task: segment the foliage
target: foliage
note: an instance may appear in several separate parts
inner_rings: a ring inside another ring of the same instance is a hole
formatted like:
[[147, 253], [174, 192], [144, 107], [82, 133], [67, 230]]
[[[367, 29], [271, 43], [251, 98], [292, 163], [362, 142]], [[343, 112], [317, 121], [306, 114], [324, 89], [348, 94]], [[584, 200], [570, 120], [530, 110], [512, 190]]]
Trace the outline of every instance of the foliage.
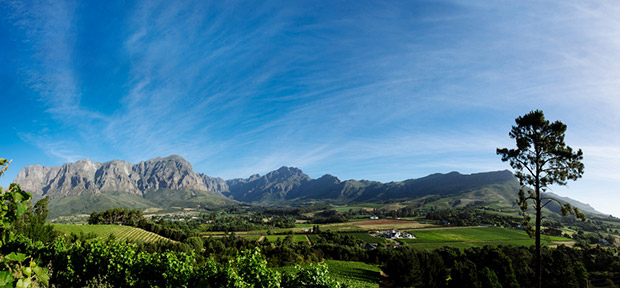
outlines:
[[168, 223], [164, 221], [160, 221], [159, 223], [155, 223], [144, 218], [142, 211], [135, 209], [130, 210], [122, 208], [113, 208], [100, 212], [93, 212], [88, 219], [88, 223], [92, 225], [101, 224], [111, 224], [131, 226], [137, 227], [176, 241], [183, 241], [188, 238], [195, 236], [196, 233], [192, 231], [176, 228], [174, 223]]
[[[17, 253], [13, 252], [5, 256], [0, 256], [0, 261], [6, 270], [0, 271], [0, 287], [12, 287], [12, 284], [15, 284], [15, 287], [48, 287], [49, 276], [46, 268], [39, 267], [33, 259], [22, 253]], [[24, 261], [28, 263], [28, 265], [24, 265]]]
[[413, 248], [405, 246], [395, 250], [387, 256], [383, 270], [392, 278], [398, 286], [431, 287], [442, 287], [447, 276], [443, 260], [435, 253], [417, 250]]
[[341, 214], [336, 210], [331, 209], [327, 209], [322, 212], [318, 213], [312, 218], [310, 222], [316, 224], [338, 223], [348, 222], [348, 218], [345, 214]]
[[29, 202], [27, 203], [28, 207], [27, 211], [22, 216], [18, 217], [14, 224], [10, 227], [13, 233], [23, 235], [35, 241], [40, 241], [44, 243], [50, 243], [57, 235], [57, 233], [52, 225], [48, 224], [46, 221], [49, 211], [47, 207], [50, 199], [47, 197], [41, 199], [32, 207]]
[[[12, 287], [14, 283], [16, 287], [37, 287], [41, 286], [46, 287], [48, 284], [48, 273], [47, 269], [39, 267], [35, 261], [30, 257], [28, 265], [24, 266], [24, 261], [29, 257], [25, 254], [13, 252], [7, 255], [0, 255], [0, 261], [4, 264], [0, 271], [0, 287]], [[31, 198], [30, 194], [21, 190], [19, 185], [12, 183], [7, 191], [3, 192], [0, 186], [0, 247], [13, 239], [14, 234], [10, 227], [27, 211], [27, 204]], [[10, 162], [3, 158], [0, 158], [0, 178], [7, 169]]]
[[110, 239], [111, 238], [119, 241], [123, 241], [135, 243], [140, 247], [150, 251], [161, 251], [165, 250], [182, 251], [189, 251], [189, 247], [185, 249], [177, 249], [178, 247], [171, 249], [171, 246], [177, 246], [182, 244], [159, 235], [139, 228], [119, 225], [78, 225], [54, 224], [53, 226], [59, 233], [63, 233], [73, 242], [78, 239], [82, 241], [93, 238], [106, 239]]
[[133, 226], [137, 225], [139, 221], [144, 219], [142, 211], [135, 209], [114, 208], [99, 212], [92, 212], [88, 220], [88, 224], [111, 224]]
[[425, 219], [429, 220], [437, 220], [441, 223], [446, 223], [451, 226], [476, 226], [484, 224], [487, 225], [512, 226], [510, 227], [518, 226], [520, 222], [519, 218], [503, 215], [494, 214], [483, 212], [485, 211], [470, 209], [442, 209], [438, 210], [427, 212]]
[[342, 285], [331, 277], [328, 268], [327, 264], [315, 264], [313, 265], [304, 266], [296, 265], [295, 268], [296, 272], [292, 275], [287, 275], [282, 286], [285, 287], [291, 287], [326, 288], [339, 288], [344, 286]]
[[[523, 187], [519, 192], [518, 203], [525, 215], [524, 223], [531, 236], [530, 222], [527, 213], [529, 200], [534, 201], [535, 217], [535, 231], [537, 255], [537, 266], [536, 275], [538, 288], [542, 285], [541, 273], [542, 273], [540, 236], [541, 232], [542, 208], [554, 201], [561, 205], [562, 214], [566, 216], [570, 213], [574, 213], [585, 222], [585, 216], [576, 208], [567, 203], [563, 203], [553, 198], [543, 197], [541, 193], [546, 191], [547, 187], [554, 184], [565, 185], [567, 180], [576, 180], [582, 176], [584, 168], [582, 161], [583, 153], [580, 149], [576, 152], [564, 143], [564, 135], [566, 131], [566, 125], [559, 121], [551, 122], [546, 120], [542, 111], [536, 110], [515, 119], [516, 124], [508, 135], [516, 141], [517, 149], [498, 148], [496, 152], [504, 162], [509, 162], [512, 168], [516, 170], [515, 174]], [[527, 187], [534, 187], [533, 191]]]
[[336, 280], [351, 287], [362, 288], [373, 288], [378, 287], [381, 279], [381, 269], [377, 266], [359, 262], [346, 261], [330, 260], [326, 261], [330, 275]]

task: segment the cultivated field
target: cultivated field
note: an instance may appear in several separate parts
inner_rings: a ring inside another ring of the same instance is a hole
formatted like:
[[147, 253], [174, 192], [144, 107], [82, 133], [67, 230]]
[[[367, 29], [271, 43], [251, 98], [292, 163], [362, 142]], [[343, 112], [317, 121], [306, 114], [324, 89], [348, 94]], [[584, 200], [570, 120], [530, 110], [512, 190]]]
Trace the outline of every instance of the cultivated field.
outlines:
[[67, 234], [73, 233], [77, 235], [81, 233], [85, 234], [94, 233], [99, 238], [107, 238], [112, 234], [116, 240], [134, 242], [154, 242], [162, 240], [167, 241], [173, 241], [169, 239], [148, 231], [138, 228], [128, 226], [114, 225], [80, 225], [58, 224], [54, 224], [54, 229]]
[[400, 230], [415, 229], [429, 227], [434, 227], [430, 224], [424, 224], [417, 221], [407, 220], [385, 219], [379, 219], [377, 220], [369, 220], [350, 222], [333, 224], [321, 225], [319, 229], [323, 230], [346, 231], [356, 231], [362, 230], [367, 231], [386, 230], [393, 229]]
[[355, 262], [332, 260], [327, 260], [326, 262], [330, 273], [335, 279], [342, 283], [346, 283], [351, 287], [372, 288], [379, 287], [379, 283], [381, 279], [380, 273], [381, 269], [375, 266], [360, 262]]
[[[435, 249], [443, 246], [447, 246], [464, 249], [463, 248], [477, 247], [487, 245], [506, 245], [529, 246], [534, 244], [534, 239], [529, 237], [523, 230], [495, 227], [445, 227], [439, 228], [412, 230], [408, 231], [416, 237], [416, 239], [399, 239], [398, 241], [404, 244], [424, 249]], [[563, 244], [570, 245], [574, 243], [571, 239], [563, 237], [547, 236], [543, 234], [542, 239], [543, 245], [552, 245]]]
[[[279, 238], [281, 241], [289, 235], [266, 235], [263, 241], [268, 240], [266, 241], [272, 242], [276, 242]], [[308, 242], [308, 239], [305, 234], [298, 234], [296, 235], [291, 235], [293, 238], [293, 242]]]

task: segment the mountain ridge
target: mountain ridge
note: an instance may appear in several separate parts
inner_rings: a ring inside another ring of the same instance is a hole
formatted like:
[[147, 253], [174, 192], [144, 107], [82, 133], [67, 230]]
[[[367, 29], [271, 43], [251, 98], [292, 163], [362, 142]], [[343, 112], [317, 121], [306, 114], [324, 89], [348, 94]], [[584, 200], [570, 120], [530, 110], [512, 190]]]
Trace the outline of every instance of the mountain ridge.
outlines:
[[[54, 207], [54, 203], [70, 203], [72, 212], [76, 206], [82, 207], [76, 210], [84, 212], [112, 205], [147, 207], [151, 205], [189, 207], [217, 207], [241, 202], [265, 205], [273, 205], [279, 203], [299, 203], [317, 201], [329, 201], [335, 203], [380, 202], [431, 197], [456, 197], [456, 195], [478, 195], [480, 191], [491, 191], [500, 196], [504, 203], [514, 202], [519, 186], [513, 174], [508, 170], [467, 174], [452, 172], [444, 174], [436, 173], [424, 177], [399, 181], [383, 182], [368, 180], [341, 180], [335, 176], [326, 174], [314, 180], [299, 168], [283, 166], [264, 175], [255, 174], [245, 178], [236, 178], [228, 180], [195, 172], [190, 162], [177, 155], [172, 155], [165, 157], [159, 157], [134, 164], [119, 159], [101, 163], [85, 159], [55, 167], [36, 165], [24, 167], [18, 174], [14, 182], [21, 185], [24, 190], [32, 193], [35, 200], [46, 196], [50, 196], [50, 211]], [[601, 214], [589, 205], [564, 197], [557, 196], [560, 200], [575, 203], [589, 212]], [[83, 207], [82, 201], [90, 204]]]

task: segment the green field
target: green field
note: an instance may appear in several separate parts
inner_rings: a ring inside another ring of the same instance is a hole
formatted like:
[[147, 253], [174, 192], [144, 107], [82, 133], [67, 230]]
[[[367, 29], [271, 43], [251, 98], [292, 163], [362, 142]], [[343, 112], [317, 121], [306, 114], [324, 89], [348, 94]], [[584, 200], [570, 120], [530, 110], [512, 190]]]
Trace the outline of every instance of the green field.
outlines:
[[[267, 240], [270, 242], [274, 242], [278, 240], [276, 239], [280, 239], [283, 240], [287, 236], [289, 235], [267, 235], [266, 237], [265, 235], [265, 240]], [[298, 242], [307, 242], [307, 238], [306, 238], [305, 234], [294, 234], [296, 235], [291, 235], [293, 238], [293, 242], [297, 243]]]
[[[529, 246], [534, 244], [534, 239], [530, 238], [525, 232], [521, 230], [496, 227], [473, 227], [469, 228], [442, 229], [422, 230], [413, 230], [408, 232], [414, 235], [417, 239], [398, 239], [399, 242], [421, 248], [428, 249], [433, 249], [445, 246], [460, 248], [467, 248], [488, 245], [508, 245]], [[543, 245], [552, 245], [554, 241], [571, 241], [571, 239], [561, 237], [547, 236], [543, 235], [542, 238]]]
[[379, 287], [379, 283], [381, 278], [380, 274], [380, 270], [378, 267], [360, 262], [355, 262], [332, 260], [327, 260], [326, 262], [331, 275], [336, 280], [342, 283], [348, 284], [349, 287], [360, 287], [364, 288], [369, 287]]
[[247, 240], [257, 241], [263, 236], [257, 235], [252, 235], [250, 236], [238, 236], [240, 237]]
[[73, 233], [78, 235], [81, 233], [85, 234], [94, 233], [99, 238], [107, 238], [111, 235], [114, 235], [115, 239], [120, 241], [139, 242], [154, 242], [162, 240], [172, 241], [167, 238], [163, 237], [151, 232], [138, 228], [128, 226], [114, 225], [80, 225], [58, 224], [53, 224], [55, 230], [68, 234]]

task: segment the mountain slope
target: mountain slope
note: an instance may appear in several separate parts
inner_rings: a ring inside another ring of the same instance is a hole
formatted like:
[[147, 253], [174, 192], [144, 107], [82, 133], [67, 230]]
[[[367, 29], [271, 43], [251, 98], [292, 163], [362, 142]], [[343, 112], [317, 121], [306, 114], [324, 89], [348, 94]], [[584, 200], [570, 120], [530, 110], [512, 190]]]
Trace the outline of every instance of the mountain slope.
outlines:
[[[517, 183], [514, 177], [510, 171], [500, 171], [465, 175], [454, 172], [446, 174], [433, 174], [426, 177], [398, 182], [381, 183], [376, 181], [362, 180], [352, 180], [340, 181], [336, 176], [326, 175], [317, 179], [312, 179], [297, 168], [284, 167], [269, 173], [264, 176], [254, 175], [246, 179], [235, 179], [227, 181], [230, 191], [223, 193], [237, 200], [247, 202], [271, 202], [278, 201], [323, 200], [327, 199], [345, 203], [352, 202], [367, 202], [417, 198], [429, 195], [447, 195], [462, 194], [472, 190], [490, 185], [508, 183]], [[514, 196], [518, 190], [518, 186], [511, 187]]]
[[[494, 205], [498, 207], [513, 207], [520, 186], [513, 174], [508, 170], [465, 175], [455, 172], [444, 174], [434, 174], [420, 178], [386, 183], [366, 180], [349, 180], [343, 181], [332, 175], [326, 175], [314, 180], [297, 168], [285, 166], [261, 176], [256, 174], [245, 179], [241, 178], [226, 180], [194, 172], [191, 164], [178, 155], [153, 159], [134, 164], [125, 161], [115, 160], [103, 163], [93, 162], [86, 159], [56, 167], [46, 167], [39, 165], [29, 166], [20, 171], [14, 182], [20, 184], [23, 189], [32, 193], [35, 200], [48, 195], [51, 200], [49, 206], [53, 216], [92, 212], [113, 207], [135, 208], [164, 207], [193, 207], [212, 208], [235, 204], [239, 201], [264, 205], [296, 205], [301, 203], [323, 201], [334, 203], [386, 202], [418, 200], [439, 207], [463, 207], [469, 205]], [[588, 205], [567, 198], [551, 195], [563, 201], [568, 202], [590, 213], [600, 213]]]
[[115, 207], [133, 208], [166, 207], [176, 206], [183, 207], [218, 207], [232, 204], [236, 202], [223, 196], [220, 189], [213, 183], [219, 181], [214, 178], [210, 181], [205, 181], [209, 177], [195, 173], [190, 163], [181, 157], [176, 155], [153, 159], [134, 164], [125, 161], [115, 160], [103, 163], [93, 162], [86, 159], [56, 167], [45, 167], [40, 165], [28, 166], [21, 170], [14, 181], [24, 189], [32, 193], [35, 200], [44, 197], [50, 197], [50, 215], [70, 215], [78, 213], [88, 213], [99, 210]]

